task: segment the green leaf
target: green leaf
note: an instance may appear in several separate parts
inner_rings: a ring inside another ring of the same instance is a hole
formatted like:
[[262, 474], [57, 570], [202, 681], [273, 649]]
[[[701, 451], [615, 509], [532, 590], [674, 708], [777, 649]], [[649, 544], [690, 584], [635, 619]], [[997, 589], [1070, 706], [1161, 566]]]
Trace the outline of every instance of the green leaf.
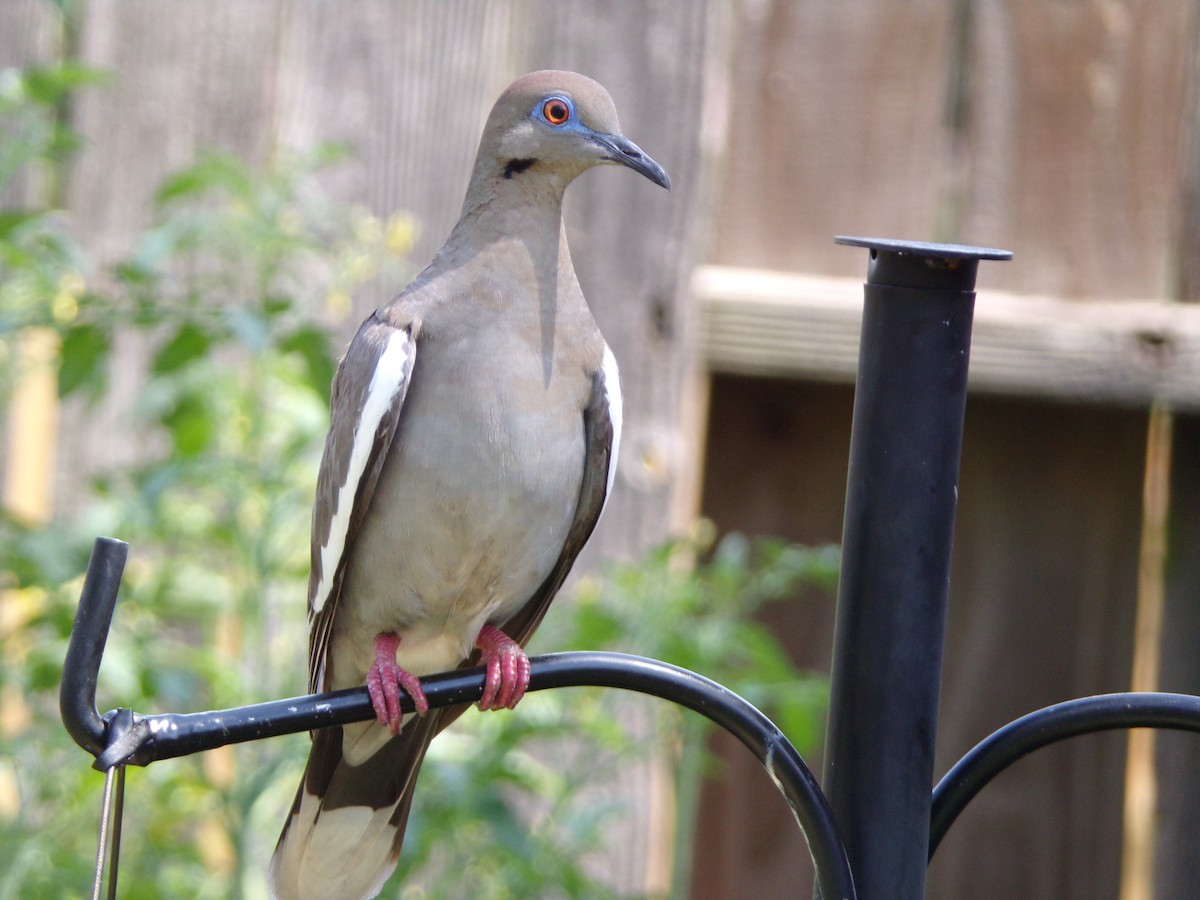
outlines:
[[128, 285], [145, 285], [150, 283], [155, 279], [157, 274], [155, 270], [140, 260], [131, 259], [118, 262], [113, 266], [112, 273], [116, 279]]
[[160, 207], [176, 200], [200, 197], [216, 190], [228, 192], [232, 197], [246, 199], [254, 196], [256, 180], [246, 165], [233, 157], [217, 154], [209, 154], [195, 164], [167, 178], [155, 194], [155, 201]]
[[176, 371], [191, 362], [204, 356], [213, 344], [213, 336], [199, 325], [193, 322], [185, 322], [176, 332], [174, 336], [160, 348], [153, 361], [152, 370], [154, 374], [161, 375]]
[[111, 79], [110, 74], [105, 71], [78, 64], [67, 63], [59, 66], [26, 69], [23, 73], [23, 81], [29, 97], [36, 102], [48, 105], [56, 104], [69, 92], [80, 87], [108, 83]]
[[91, 397], [98, 396], [106, 380], [106, 365], [111, 346], [111, 339], [108, 332], [95, 325], [85, 324], [75, 326], [67, 330], [61, 341], [58, 377], [58, 393], [60, 398], [67, 397], [81, 387], [87, 384]]
[[211, 412], [198, 397], [185, 395], [161, 420], [163, 424], [168, 430], [177, 453], [184, 457], [193, 457], [199, 455], [210, 443], [215, 433], [215, 423]]
[[295, 330], [282, 341], [280, 346], [283, 351], [298, 354], [304, 362], [307, 385], [328, 403], [330, 399], [331, 385], [336, 369], [336, 364], [329, 335], [323, 330], [315, 326], [307, 325]]
[[0, 240], [6, 240], [23, 225], [42, 217], [45, 214], [40, 211], [34, 211], [10, 209], [2, 209], [0, 213]]
[[576, 632], [574, 642], [581, 648], [606, 648], [616, 645], [624, 633], [623, 622], [610, 611], [594, 603], [580, 603], [575, 610], [575, 626]]
[[265, 298], [262, 307], [263, 311], [267, 317], [272, 319], [291, 311], [294, 306], [294, 302], [290, 297], [279, 295], [273, 295]]

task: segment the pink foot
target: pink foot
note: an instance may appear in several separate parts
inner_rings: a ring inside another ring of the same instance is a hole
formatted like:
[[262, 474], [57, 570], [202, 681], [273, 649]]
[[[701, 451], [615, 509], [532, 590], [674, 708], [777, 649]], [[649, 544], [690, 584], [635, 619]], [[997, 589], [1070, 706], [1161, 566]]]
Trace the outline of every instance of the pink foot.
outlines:
[[400, 707], [400, 688], [404, 689], [412, 699], [417, 712], [423, 715], [428, 712], [429, 706], [418, 678], [400, 667], [396, 661], [396, 651], [400, 643], [400, 637], [393, 633], [381, 633], [375, 637], [375, 659], [366, 676], [366, 685], [379, 722], [388, 727], [393, 735], [398, 734], [402, 723], [402, 715]]
[[512, 709], [521, 699], [527, 690], [530, 678], [530, 665], [528, 657], [517, 642], [493, 625], [485, 624], [476, 639], [475, 646], [483, 651], [483, 661], [487, 668], [484, 691], [478, 705], [481, 710]]

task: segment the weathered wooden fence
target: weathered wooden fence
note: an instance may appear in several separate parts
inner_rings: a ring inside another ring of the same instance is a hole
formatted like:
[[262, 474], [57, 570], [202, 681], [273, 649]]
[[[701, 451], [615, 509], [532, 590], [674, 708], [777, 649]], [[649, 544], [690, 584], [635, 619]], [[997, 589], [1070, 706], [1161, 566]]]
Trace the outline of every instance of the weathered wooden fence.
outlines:
[[[83, 0], [76, 30], [64, 33], [50, 3], [8, 0], [0, 8], [0, 66], [51, 60], [71, 52], [117, 76], [111, 87], [82, 94], [71, 115], [87, 144], [71, 171], [66, 202], [91, 253], [112, 257], [145, 222], [157, 180], [211, 146], [263, 161], [281, 149], [339, 140], [356, 153], [331, 184], [338, 196], [378, 211], [412, 210], [423, 228], [414, 257], [425, 259], [455, 219], [481, 121], [495, 93], [520, 72], [547, 66], [575, 68], [602, 80], [616, 97], [625, 130], [667, 166], [676, 189], [668, 197], [608, 172], [591, 173], [575, 190], [568, 216], [578, 272], [625, 373], [628, 424], [618, 488], [590, 558], [642, 548], [699, 509], [727, 528], [822, 542], [839, 538], [849, 426], [854, 318], [845, 277], [861, 278], [861, 255], [831, 245], [835, 232], [963, 241], [1013, 248], [1016, 262], [987, 271], [979, 288], [980, 370], [1002, 373], [979, 383], [968, 407], [939, 750], [939, 772], [996, 726], [1038, 706], [1082, 694], [1130, 687], [1140, 580], [1159, 571], [1143, 540], [1143, 488], [1151, 404], [1173, 416], [1169, 549], [1161, 641], [1151, 630], [1138, 652], [1162, 649], [1161, 688], [1200, 693], [1200, 430], [1196, 316], [1161, 310], [1165, 302], [1200, 301], [1200, 74], [1195, 1], [867, 0], [833, 4], [811, 0], [658, 0], [642, 3], [531, 0], [418, 2], [287, 0], [168, 5], [150, 0]], [[1115, 897], [1137, 841], [1123, 836], [1127, 740], [1113, 735], [1079, 740], [1021, 764], [978, 799], [941, 848], [931, 871], [931, 897]], [[805, 877], [806, 856], [771, 786], [732, 753], [704, 805], [694, 896], [792, 896]], [[1157, 897], [1200, 896], [1200, 756], [1190, 736], [1159, 737]], [[79, 476], [124, 457], [117, 403], [94, 430], [63, 429], [57, 463], [60, 505]], [[828, 668], [833, 603], [822, 597], [768, 611], [805, 666]], [[766, 305], [726, 269], [723, 290], [690, 278], [696, 263], [816, 275], [809, 293], [785, 290]], [[615, 883], [632, 888], [655, 869], [650, 817], [613, 857]], [[987, 344], [988, 289], [1011, 292], [1018, 322], [997, 321]], [[789, 327], [829, 329], [809, 347], [779, 342]], [[631, 772], [628, 793], [644, 797], [653, 772]], [[1062, 364], [1032, 377], [1027, 368], [1050, 356]], [[1029, 338], [1045, 334], [1045, 353], [1029, 353]], [[385, 298], [358, 297], [358, 313]]]
[[[992, 728], [1033, 708], [1081, 694], [1127, 689], [1133, 675], [1140, 567], [1151, 583], [1140, 592], [1153, 612], [1155, 564], [1143, 565], [1143, 493], [1151, 403], [1176, 391], [1164, 631], [1143, 641], [1138, 656], [1162, 650], [1161, 689], [1197, 692], [1194, 646], [1200, 636], [1197, 485], [1200, 451], [1197, 311], [1166, 308], [1171, 301], [1196, 301], [1200, 162], [1195, 2], [788, 3], [782, 0], [739, 5], [732, 63], [729, 141], [712, 263], [802, 273], [805, 279], [781, 293], [773, 276], [718, 269], [701, 273], [702, 340], [714, 368], [702, 509], [727, 528], [774, 532], [809, 541], [835, 540], [840, 532], [858, 299], [844, 275], [861, 281], [861, 258], [830, 245], [829, 235], [844, 232], [959, 240], [1013, 249], [1015, 262], [982, 271], [967, 418], [938, 750], [940, 772]], [[1158, 796], [1130, 793], [1130, 840], [1123, 838], [1127, 739], [1113, 734], [1063, 745], [1006, 773], [955, 826], [930, 870], [930, 897], [1117, 897], [1125, 870], [1146, 873], [1144, 837], [1157, 833], [1156, 897], [1183, 898], [1200, 894], [1196, 741], [1171, 734], [1158, 736]], [[711, 791], [698, 879], [719, 896], [778, 895], [800, 875], [800, 856], [762, 830], [765, 795], [731, 753], [728, 777]], [[825, 602], [772, 610], [799, 657], [818, 669], [828, 666], [833, 609]], [[1144, 786], [1145, 767], [1137, 764], [1130, 785]]]

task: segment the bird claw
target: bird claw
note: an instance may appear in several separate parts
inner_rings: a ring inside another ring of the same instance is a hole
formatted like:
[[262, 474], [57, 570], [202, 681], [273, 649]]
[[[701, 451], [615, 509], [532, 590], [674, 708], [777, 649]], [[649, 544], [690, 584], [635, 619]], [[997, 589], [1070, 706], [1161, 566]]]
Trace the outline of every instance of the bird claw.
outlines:
[[428, 712], [429, 705], [418, 678], [399, 666], [396, 661], [396, 652], [401, 639], [393, 633], [382, 633], [375, 637], [375, 659], [366, 676], [366, 684], [373, 708], [380, 723], [388, 728], [393, 735], [398, 735], [403, 719], [400, 703], [400, 689], [404, 690], [412, 699], [417, 712], [422, 715]]
[[475, 643], [483, 652], [483, 661], [486, 666], [485, 687], [478, 704], [481, 710], [513, 709], [524, 695], [530, 682], [530, 663], [528, 657], [518, 643], [495, 626], [488, 624], [481, 629]]

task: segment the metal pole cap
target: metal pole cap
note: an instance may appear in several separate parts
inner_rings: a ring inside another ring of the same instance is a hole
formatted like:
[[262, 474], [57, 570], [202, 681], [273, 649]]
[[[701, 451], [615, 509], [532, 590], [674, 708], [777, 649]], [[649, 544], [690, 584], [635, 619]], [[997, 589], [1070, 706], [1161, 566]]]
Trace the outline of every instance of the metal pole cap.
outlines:
[[905, 288], [964, 291], [973, 291], [979, 260], [1010, 260], [1013, 255], [1009, 250], [962, 245], [850, 236], [835, 236], [835, 244], [865, 248], [871, 250], [866, 283]]

